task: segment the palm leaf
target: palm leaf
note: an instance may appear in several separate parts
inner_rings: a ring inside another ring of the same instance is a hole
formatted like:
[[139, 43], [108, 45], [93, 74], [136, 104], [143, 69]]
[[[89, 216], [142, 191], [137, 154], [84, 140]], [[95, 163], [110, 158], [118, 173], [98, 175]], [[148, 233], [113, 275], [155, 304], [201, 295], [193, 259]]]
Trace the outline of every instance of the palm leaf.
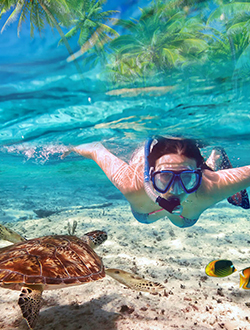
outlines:
[[78, 41], [78, 43], [81, 47], [90, 37], [90, 34], [88, 29], [86, 27], [85, 29], [81, 29]]
[[35, 3], [31, 5], [30, 12], [30, 20], [38, 30], [41, 36], [41, 32], [44, 30], [45, 24], [45, 13], [41, 7], [36, 3]]
[[108, 10], [110, 11], [101, 12], [99, 13], [99, 17], [105, 20], [106, 19], [108, 20], [112, 18], [109, 16], [116, 14], [117, 14], [120, 12], [116, 10]]
[[[65, 36], [68, 40], [69, 39], [75, 35], [76, 35], [78, 31], [78, 27], [76, 26], [74, 27], [69, 31], [65, 34]], [[58, 44], [62, 44], [63, 40], [61, 38], [58, 43]]]
[[243, 13], [250, 12], [250, 3], [244, 2], [236, 2], [234, 3], [226, 4], [226, 5], [218, 7], [209, 17], [207, 21], [207, 24], [209, 24], [216, 20], [217, 21], [219, 21], [223, 23], [229, 21], [229, 20], [243, 12]]
[[30, 22], [30, 35], [33, 39], [34, 35], [34, 29], [35, 31], [34, 26], [31, 20]]
[[137, 25], [138, 21], [133, 22], [129, 20], [119, 19], [118, 20], [115, 24], [116, 25], [126, 29], [130, 31], [130, 32], [134, 32], [137, 28]]
[[95, 28], [97, 25], [98, 24], [90, 19], [86, 19], [84, 23], [84, 26], [88, 28]]
[[29, 8], [28, 9], [29, 5], [26, 3], [25, 3], [22, 9], [19, 19], [18, 23], [17, 32], [18, 37], [20, 37], [20, 33], [22, 24], [26, 19], [28, 14]]
[[240, 22], [242, 23], [238, 23], [231, 26], [227, 31], [228, 35], [232, 36], [233, 38], [236, 34], [237, 35], [245, 33], [246, 29], [246, 22]]
[[4, 14], [14, 6], [14, 5], [12, 0], [2, 0], [0, 4], [0, 20], [2, 16]]
[[20, 1], [19, 0], [14, 10], [6, 21], [1, 30], [1, 34], [7, 26], [9, 24], [10, 24], [17, 19], [17, 17], [20, 13], [24, 5], [24, 2]]
[[[43, 18], [45, 23], [46, 21], [48, 25], [53, 29], [55, 25], [53, 19], [52, 20], [52, 15], [49, 9], [45, 10], [43, 9], [45, 8], [41, 8], [41, 9], [43, 13]], [[39, 6], [39, 7], [41, 6], [39, 1], [41, 0], [38, 0]]]
[[115, 31], [115, 30], [108, 26], [109, 25], [103, 24], [102, 23], [100, 24], [98, 29], [102, 30], [103, 32], [107, 33], [112, 36], [118, 37], [119, 35], [119, 33]]
[[68, 0], [61, 0], [45, 1], [43, 0], [54, 15], [58, 15], [58, 19], [60, 17], [61, 20], [64, 21], [63, 18], [68, 16], [69, 13], [71, 8], [67, 5], [69, 4]]
[[[97, 1], [98, 5], [100, 5], [101, 6], [107, 3], [107, 0], [99, 0]], [[95, 0], [92, 1], [95, 2]]]
[[249, 60], [250, 56], [250, 45], [248, 45], [244, 51], [242, 53], [238, 59], [234, 70], [234, 74], [240, 74], [240, 75], [244, 74], [249, 76], [250, 72], [250, 64]]
[[174, 21], [172, 20], [168, 22], [167, 31], [169, 34], [174, 33], [181, 31], [181, 30], [183, 27], [183, 20], [181, 19], [177, 20]]
[[88, 10], [91, 6], [91, 0], [83, 0], [82, 2], [81, 0], [80, 12], [87, 12]]
[[188, 53], [201, 52], [205, 51], [208, 47], [208, 45], [206, 41], [198, 39], [185, 39], [183, 42], [183, 44], [182, 49], [186, 52]]
[[195, 32], [204, 30], [205, 26], [204, 25], [200, 20], [201, 19], [193, 18], [191, 19], [190, 19], [186, 22], [185, 22], [183, 27], [180, 32], [181, 33], [186, 32], [190, 32], [194, 34]]
[[15, 6], [15, 2], [14, 4], [13, 0], [1, 0], [0, 5], [0, 10], [5, 12], [11, 8], [11, 7]]
[[185, 58], [179, 54], [177, 50], [176, 49], [164, 48], [163, 49], [163, 53], [166, 57], [170, 65], [175, 66], [177, 62], [184, 62], [185, 60]]
[[138, 43], [138, 42], [137, 38], [132, 35], [122, 35], [117, 38], [111, 41], [110, 46], [114, 48], [115, 49], [120, 49], [127, 46], [132, 45], [134, 45]]

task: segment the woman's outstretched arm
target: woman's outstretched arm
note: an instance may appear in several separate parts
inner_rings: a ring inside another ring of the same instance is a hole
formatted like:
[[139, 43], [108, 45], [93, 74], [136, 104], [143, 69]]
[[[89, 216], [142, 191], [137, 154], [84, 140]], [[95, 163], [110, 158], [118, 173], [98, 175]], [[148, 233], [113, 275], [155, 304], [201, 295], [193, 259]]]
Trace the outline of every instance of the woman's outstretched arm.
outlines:
[[244, 167], [225, 169], [227, 170], [220, 170], [216, 172], [206, 171], [204, 177], [204, 182], [206, 179], [206, 185], [207, 197], [211, 196], [210, 197], [213, 201], [215, 203], [228, 197], [250, 186], [250, 166], [244, 166]]
[[68, 152], [65, 153], [63, 157], [67, 156], [70, 152], [75, 152], [84, 157], [95, 161], [98, 165], [104, 172], [110, 181], [125, 195], [135, 192], [142, 188], [143, 184], [143, 180], [142, 173], [140, 173], [138, 165], [129, 165], [125, 162], [113, 154], [108, 150], [99, 142], [95, 142], [91, 143], [83, 144], [75, 147], [71, 147]]

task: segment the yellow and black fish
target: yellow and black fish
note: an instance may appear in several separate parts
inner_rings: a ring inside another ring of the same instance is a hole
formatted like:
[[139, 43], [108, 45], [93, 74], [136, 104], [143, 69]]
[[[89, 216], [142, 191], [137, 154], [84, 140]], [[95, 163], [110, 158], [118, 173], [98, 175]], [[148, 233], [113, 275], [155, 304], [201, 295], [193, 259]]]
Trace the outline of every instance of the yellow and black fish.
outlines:
[[207, 265], [205, 269], [205, 273], [209, 276], [216, 277], [223, 277], [228, 276], [235, 272], [236, 270], [236, 269], [233, 264], [230, 260], [225, 260], [221, 259], [223, 260], [216, 260], [212, 261]]
[[250, 267], [246, 268], [241, 271], [240, 272], [240, 287], [242, 287], [244, 289], [250, 289], [250, 282], [249, 284], [250, 278]]

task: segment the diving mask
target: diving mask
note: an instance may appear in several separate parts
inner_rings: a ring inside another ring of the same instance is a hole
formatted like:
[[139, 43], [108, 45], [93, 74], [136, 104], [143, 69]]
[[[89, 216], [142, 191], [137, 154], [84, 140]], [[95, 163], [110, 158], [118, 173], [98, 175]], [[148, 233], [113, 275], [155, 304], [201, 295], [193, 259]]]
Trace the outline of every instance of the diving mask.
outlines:
[[153, 172], [151, 174], [151, 180], [153, 184], [154, 189], [160, 193], [165, 194], [172, 186], [175, 190], [178, 186], [182, 187], [183, 191], [188, 194], [195, 192], [199, 187], [201, 183], [202, 177], [202, 172], [199, 168], [195, 170], [189, 170], [191, 169], [185, 170], [176, 171], [170, 170], [164, 170]]

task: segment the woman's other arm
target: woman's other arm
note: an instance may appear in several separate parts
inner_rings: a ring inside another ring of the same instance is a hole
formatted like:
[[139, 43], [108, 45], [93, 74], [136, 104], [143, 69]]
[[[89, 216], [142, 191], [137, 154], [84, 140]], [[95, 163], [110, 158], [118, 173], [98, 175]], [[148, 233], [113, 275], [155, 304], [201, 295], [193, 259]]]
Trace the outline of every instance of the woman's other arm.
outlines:
[[204, 174], [204, 180], [206, 183], [206, 191], [207, 197], [211, 198], [214, 204], [215, 203], [222, 200], [236, 193], [241, 190], [245, 189], [250, 186], [250, 166], [244, 166], [244, 167], [225, 169], [227, 170], [220, 170], [216, 172], [212, 172], [206, 170]]

